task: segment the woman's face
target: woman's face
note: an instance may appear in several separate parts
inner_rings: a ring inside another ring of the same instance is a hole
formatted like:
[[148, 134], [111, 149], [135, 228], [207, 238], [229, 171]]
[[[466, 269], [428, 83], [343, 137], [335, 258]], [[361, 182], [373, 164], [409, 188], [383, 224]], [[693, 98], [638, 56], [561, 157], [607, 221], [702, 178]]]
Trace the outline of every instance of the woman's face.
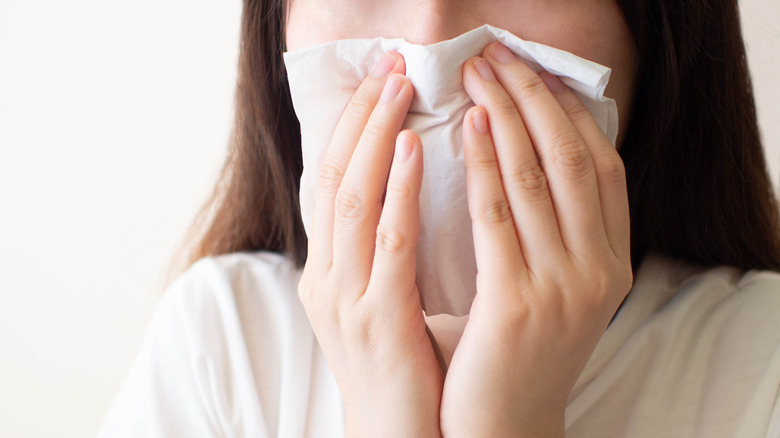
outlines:
[[[429, 44], [453, 38], [485, 23], [505, 29], [525, 40], [534, 41], [570, 52], [613, 69], [606, 95], [615, 99], [618, 105], [621, 127], [627, 126], [635, 72], [636, 52], [634, 40], [615, 0], [392, 0], [292, 0], [289, 6], [286, 36], [287, 50], [296, 50], [339, 39], [384, 37], [391, 38], [404, 38], [412, 43]], [[622, 141], [625, 129], [621, 129], [617, 144]]]

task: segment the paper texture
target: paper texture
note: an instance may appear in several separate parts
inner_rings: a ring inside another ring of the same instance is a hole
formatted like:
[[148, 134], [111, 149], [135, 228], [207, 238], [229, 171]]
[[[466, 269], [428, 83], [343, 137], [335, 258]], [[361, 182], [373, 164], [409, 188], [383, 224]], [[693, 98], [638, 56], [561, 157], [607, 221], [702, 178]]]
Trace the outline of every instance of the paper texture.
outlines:
[[407, 76], [415, 88], [415, 96], [404, 126], [421, 136], [424, 158], [424, 175], [420, 200], [420, 231], [417, 252], [417, 282], [424, 310], [428, 315], [447, 314], [458, 316], [468, 314], [476, 289], [476, 266], [470, 219], [467, 206], [465, 169], [462, 152], [462, 121], [465, 113], [473, 104], [462, 85], [462, 65], [469, 57], [480, 54], [483, 48], [492, 41], [498, 40], [524, 59], [537, 71], [546, 70], [556, 75], [577, 94], [593, 115], [607, 137], [614, 146], [618, 129], [615, 101], [602, 96], [612, 70], [566, 52], [536, 43], [522, 40], [507, 31], [486, 25], [449, 40], [425, 46], [410, 43], [402, 39], [364, 39], [340, 40], [284, 54], [294, 108], [301, 125], [303, 161], [304, 166], [300, 189], [301, 214], [308, 233], [310, 225], [319, 170], [336, 125], [352, 95], [383, 53], [396, 49], [405, 59]]

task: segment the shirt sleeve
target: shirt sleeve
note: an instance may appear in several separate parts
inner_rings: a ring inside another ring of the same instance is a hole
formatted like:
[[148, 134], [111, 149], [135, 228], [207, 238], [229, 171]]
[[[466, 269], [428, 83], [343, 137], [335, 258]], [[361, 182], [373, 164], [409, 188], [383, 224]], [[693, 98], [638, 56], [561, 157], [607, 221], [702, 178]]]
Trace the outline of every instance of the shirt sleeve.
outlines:
[[[208, 263], [199, 262], [175, 281], [164, 294], [155, 311], [140, 350], [128, 374], [110, 408], [98, 433], [98, 438], [145, 437], [186, 437], [190, 438], [211, 437], [267, 436], [264, 431], [262, 415], [259, 411], [251, 420], [255, 424], [246, 424], [246, 419], [235, 410], [236, 395], [229, 355], [232, 343], [243, 344], [242, 339], [226, 339], [233, 326], [238, 323], [235, 313], [235, 303], [223, 297], [232, 295], [228, 285], [223, 285], [209, 277]], [[251, 393], [251, 388], [246, 388], [245, 392]]]
[[[751, 432], [746, 428], [744, 433], [739, 432], [737, 436], [764, 436], [768, 438], [780, 438], [780, 276], [777, 272], [767, 271], [751, 271], [738, 285], [740, 296], [744, 301], [752, 294], [754, 304], [749, 307], [753, 311], [745, 318], [756, 325], [750, 333], [742, 336], [743, 344], [754, 345], [757, 351], [766, 350], [764, 354], [757, 359], [761, 366], [760, 379], [756, 385], [750, 401], [745, 410], [746, 417], [755, 416], [756, 424], [760, 424], [759, 419], [764, 419], [763, 428]], [[751, 326], [746, 321], [744, 325]]]

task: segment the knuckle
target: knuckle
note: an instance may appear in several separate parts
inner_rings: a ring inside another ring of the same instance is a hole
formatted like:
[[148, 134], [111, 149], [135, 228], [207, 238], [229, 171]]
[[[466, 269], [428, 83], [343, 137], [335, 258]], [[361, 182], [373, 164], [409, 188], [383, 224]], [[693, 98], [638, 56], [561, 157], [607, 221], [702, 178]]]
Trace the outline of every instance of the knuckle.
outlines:
[[630, 269], [630, 263], [628, 269], [624, 269], [622, 265], [618, 266], [612, 263], [607, 263], [603, 264], [599, 264], [587, 266], [587, 272], [581, 280], [584, 280], [583, 285], [587, 285], [586, 293], [582, 295], [582, 309], [586, 315], [607, 311], [614, 311], [614, 307], [623, 299], [628, 292], [633, 282], [633, 276]]
[[621, 299], [626, 295], [633, 285], [633, 275], [630, 260], [622, 261], [617, 260], [599, 271], [599, 284], [605, 292], [612, 296], [618, 295]]
[[385, 130], [384, 126], [382, 126], [369, 120], [368, 124], [365, 127], [361, 136], [361, 140], [364, 141], [374, 142], [382, 138], [385, 134]]
[[377, 229], [376, 236], [376, 245], [377, 249], [388, 255], [394, 256], [395, 255], [399, 255], [404, 253], [407, 246], [405, 236], [396, 229], [386, 225], [381, 224]]
[[530, 201], [543, 201], [550, 198], [546, 175], [538, 164], [534, 162], [529, 165], [520, 166], [511, 173], [511, 183], [520, 189], [523, 196]]
[[592, 118], [592, 116], [589, 111], [580, 100], [575, 97], [564, 104], [563, 108], [565, 112], [568, 116], [571, 121], [576, 124], [578, 122]]
[[466, 161], [467, 168], [475, 172], [481, 173], [490, 172], [497, 172], [498, 164], [496, 155], [489, 150], [483, 148], [479, 153], [475, 153], [472, 159]]
[[513, 101], [507, 96], [506, 98], [499, 99], [493, 106], [494, 113], [498, 119], [503, 120], [508, 120], [514, 122], [520, 118], [519, 112]]
[[336, 208], [337, 216], [347, 219], [357, 219], [362, 217], [365, 215], [366, 207], [366, 203], [362, 196], [355, 190], [342, 186], [339, 190], [336, 196]]
[[579, 179], [584, 177], [590, 172], [593, 165], [591, 155], [585, 144], [574, 133], [565, 133], [554, 137], [552, 141], [552, 159], [558, 166], [564, 174], [572, 179]]
[[318, 286], [318, 282], [312, 278], [308, 278], [312, 275], [305, 272], [298, 286], [298, 296], [308, 317], [312, 320], [312, 323], [317, 323], [327, 316], [332, 310], [332, 302], [329, 301], [330, 294], [323, 290], [323, 286]]
[[504, 331], [508, 333], [518, 333], [527, 328], [527, 326], [532, 318], [533, 310], [528, 303], [517, 300], [513, 300], [515, 302], [508, 306], [503, 306], [501, 314], [497, 319], [501, 322]]
[[520, 96], [523, 99], [527, 99], [535, 97], [544, 93], [548, 92], [548, 88], [542, 79], [536, 74], [532, 74], [517, 75], [512, 81], [511, 86]]
[[488, 200], [482, 207], [478, 213], [477, 217], [479, 221], [489, 224], [501, 224], [510, 221], [512, 218], [511, 210], [508, 202], [504, 199], [498, 199]]
[[413, 193], [412, 189], [409, 184], [399, 181], [395, 181], [391, 179], [388, 183], [386, 189], [387, 193], [387, 197], [403, 201], [412, 198]]
[[617, 181], [624, 181], [626, 178], [625, 166], [620, 156], [616, 152], [603, 155], [593, 160], [598, 174], [605, 177], [610, 180]]
[[501, 330], [505, 332], [514, 334], [525, 331], [539, 312], [539, 308], [536, 304], [533, 294], [523, 294], [522, 291], [515, 289], [509, 289], [508, 292], [500, 302], [492, 309]]
[[308, 308], [311, 301], [312, 294], [312, 290], [307, 279], [308, 278], [305, 274], [301, 279], [301, 280], [298, 286], [298, 296], [305, 308]]
[[334, 192], [338, 189], [344, 174], [341, 168], [330, 160], [326, 160], [320, 167], [319, 176], [319, 185], [321, 189], [330, 192]]
[[634, 281], [633, 273], [629, 264], [626, 275], [622, 276], [621, 279], [622, 280], [619, 284], [620, 290], [622, 293], [622, 297], [625, 297], [633, 286]]
[[597, 292], [595, 295], [599, 296], [610, 290], [611, 286], [612, 280], [610, 276], [610, 272], [603, 266], [598, 266], [591, 269], [589, 273], [589, 282], [591, 285], [591, 289]]
[[345, 335], [349, 338], [349, 344], [356, 348], [366, 351], [376, 350], [383, 337], [383, 330], [375, 308], [367, 302], [352, 308], [352, 316], [349, 321]]
[[587, 314], [591, 314], [604, 308], [607, 301], [611, 294], [612, 280], [607, 271], [601, 268], [593, 268], [589, 274], [586, 282], [589, 286], [587, 292], [582, 299], [582, 309]]
[[351, 98], [347, 107], [346, 113], [351, 116], [361, 119], [372, 112], [374, 107], [374, 98], [373, 100], [364, 89], [358, 89]]

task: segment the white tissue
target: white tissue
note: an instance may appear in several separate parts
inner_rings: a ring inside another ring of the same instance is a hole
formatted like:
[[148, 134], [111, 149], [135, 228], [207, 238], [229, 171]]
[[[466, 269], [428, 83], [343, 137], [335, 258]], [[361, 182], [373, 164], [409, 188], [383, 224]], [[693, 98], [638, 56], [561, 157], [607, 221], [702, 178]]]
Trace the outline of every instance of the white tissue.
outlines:
[[557, 76], [579, 96], [614, 146], [618, 129], [615, 101], [602, 96], [611, 72], [608, 68], [566, 52], [537, 43], [525, 41], [504, 30], [485, 25], [450, 40], [424, 46], [410, 43], [402, 39], [364, 39], [340, 40], [284, 54], [294, 108], [301, 125], [303, 161], [304, 166], [300, 187], [300, 202], [303, 221], [308, 233], [312, 216], [318, 172], [337, 123], [351, 97], [382, 54], [395, 49], [405, 58], [407, 76], [415, 88], [415, 96], [404, 126], [421, 136], [424, 159], [424, 175], [420, 199], [420, 231], [417, 252], [417, 283], [426, 315], [447, 314], [458, 316], [467, 314], [476, 292], [476, 266], [469, 213], [467, 207], [465, 170], [462, 152], [462, 120], [467, 109], [474, 105], [464, 90], [462, 82], [462, 65], [469, 57], [480, 54], [483, 48], [492, 41], [498, 40], [524, 59], [538, 72], [544, 69]]

